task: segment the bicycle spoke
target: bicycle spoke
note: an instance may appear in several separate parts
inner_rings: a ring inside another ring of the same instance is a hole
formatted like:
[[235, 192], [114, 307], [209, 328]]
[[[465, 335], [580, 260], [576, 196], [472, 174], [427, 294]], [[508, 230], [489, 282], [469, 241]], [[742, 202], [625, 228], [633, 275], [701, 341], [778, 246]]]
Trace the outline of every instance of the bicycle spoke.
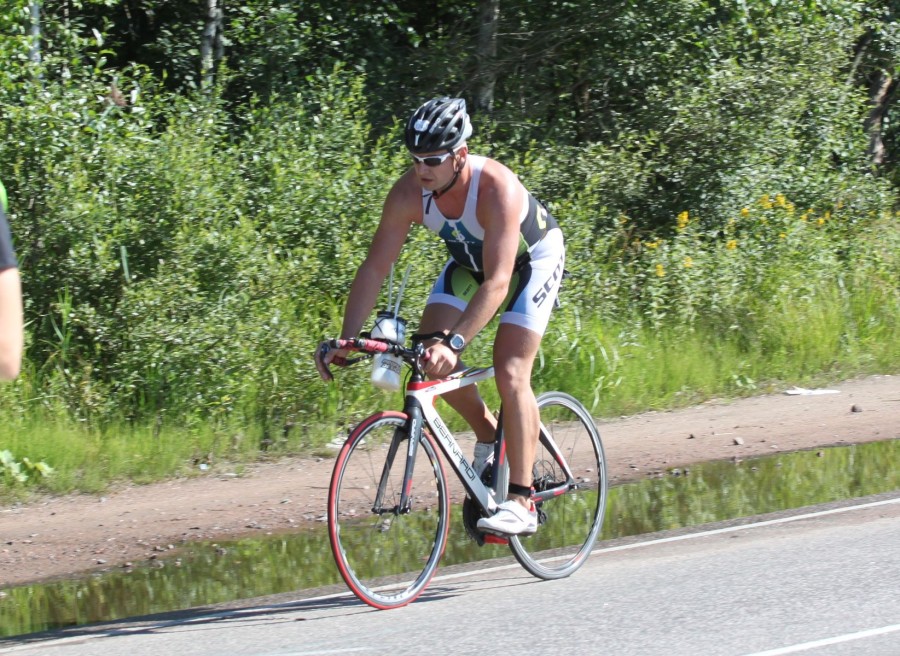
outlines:
[[[534, 469], [534, 485], [536, 492], [571, 486], [565, 493], [554, 495], [537, 504], [540, 526], [535, 536], [511, 538], [510, 547], [518, 561], [533, 575], [547, 579], [565, 577], [577, 570], [588, 556], [601, 528], [605, 509], [607, 485], [606, 465], [599, 434], [589, 414], [578, 401], [566, 394], [551, 392], [540, 396], [538, 400], [542, 427], [553, 439], [542, 439], [538, 446]], [[567, 473], [561, 463], [569, 467]]]

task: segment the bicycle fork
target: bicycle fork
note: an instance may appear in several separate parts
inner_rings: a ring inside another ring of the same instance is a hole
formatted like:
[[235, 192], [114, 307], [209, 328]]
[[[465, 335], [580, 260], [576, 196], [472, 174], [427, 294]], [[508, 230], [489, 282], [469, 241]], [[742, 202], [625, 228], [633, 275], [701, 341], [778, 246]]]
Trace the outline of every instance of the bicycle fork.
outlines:
[[[372, 512], [378, 515], [390, 513], [395, 515], [408, 514], [411, 510], [411, 491], [416, 454], [422, 429], [422, 414], [420, 409], [412, 404], [406, 407], [407, 421], [405, 426], [394, 431], [377, 490]], [[391, 508], [383, 507], [385, 493], [395, 459], [404, 440], [407, 442], [406, 456], [402, 488], [399, 503]]]

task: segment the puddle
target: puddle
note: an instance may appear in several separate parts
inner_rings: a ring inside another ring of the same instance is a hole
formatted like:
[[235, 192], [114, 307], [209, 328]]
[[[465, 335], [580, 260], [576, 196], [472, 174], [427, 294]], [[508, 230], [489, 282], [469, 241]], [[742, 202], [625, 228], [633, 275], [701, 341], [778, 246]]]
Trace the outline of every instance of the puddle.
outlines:
[[[0, 590], [0, 637], [208, 605], [320, 586], [340, 582], [324, 527], [319, 530], [287, 535], [228, 542], [190, 544], [181, 549], [178, 556], [128, 571], [107, 572], [77, 579]], [[738, 462], [708, 463], [610, 489], [605, 525], [600, 539], [609, 539], [748, 516], [900, 489], [900, 440], [777, 455]], [[495, 546], [478, 547], [466, 537], [458, 508], [451, 522], [450, 540], [442, 561], [442, 566], [509, 555], [508, 547]]]

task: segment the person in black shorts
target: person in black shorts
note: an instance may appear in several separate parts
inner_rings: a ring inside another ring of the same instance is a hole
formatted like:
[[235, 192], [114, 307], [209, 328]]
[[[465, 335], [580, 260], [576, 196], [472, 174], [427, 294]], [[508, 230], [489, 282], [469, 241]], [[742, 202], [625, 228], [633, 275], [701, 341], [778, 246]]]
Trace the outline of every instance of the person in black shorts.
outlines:
[[7, 199], [5, 190], [0, 182], [0, 380], [13, 380], [20, 372], [24, 340], [23, 331], [23, 314], [20, 276], [9, 225], [6, 216]]

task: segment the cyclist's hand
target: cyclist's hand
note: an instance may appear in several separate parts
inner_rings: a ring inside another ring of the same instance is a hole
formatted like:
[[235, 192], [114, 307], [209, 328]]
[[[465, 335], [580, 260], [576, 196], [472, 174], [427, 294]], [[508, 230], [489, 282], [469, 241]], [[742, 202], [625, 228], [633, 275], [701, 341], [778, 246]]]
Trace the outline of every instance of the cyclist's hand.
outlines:
[[432, 378], [442, 378], [451, 374], [457, 366], [458, 362], [458, 354], [451, 349], [445, 342], [441, 341], [434, 344], [427, 349], [424, 356], [425, 366], [425, 372]]
[[326, 381], [333, 381], [333, 375], [330, 370], [329, 365], [334, 364], [338, 366], [346, 366], [347, 362], [346, 358], [347, 354], [347, 350], [340, 350], [331, 348], [327, 342], [322, 342], [316, 350], [314, 356], [317, 369], [322, 379]]

